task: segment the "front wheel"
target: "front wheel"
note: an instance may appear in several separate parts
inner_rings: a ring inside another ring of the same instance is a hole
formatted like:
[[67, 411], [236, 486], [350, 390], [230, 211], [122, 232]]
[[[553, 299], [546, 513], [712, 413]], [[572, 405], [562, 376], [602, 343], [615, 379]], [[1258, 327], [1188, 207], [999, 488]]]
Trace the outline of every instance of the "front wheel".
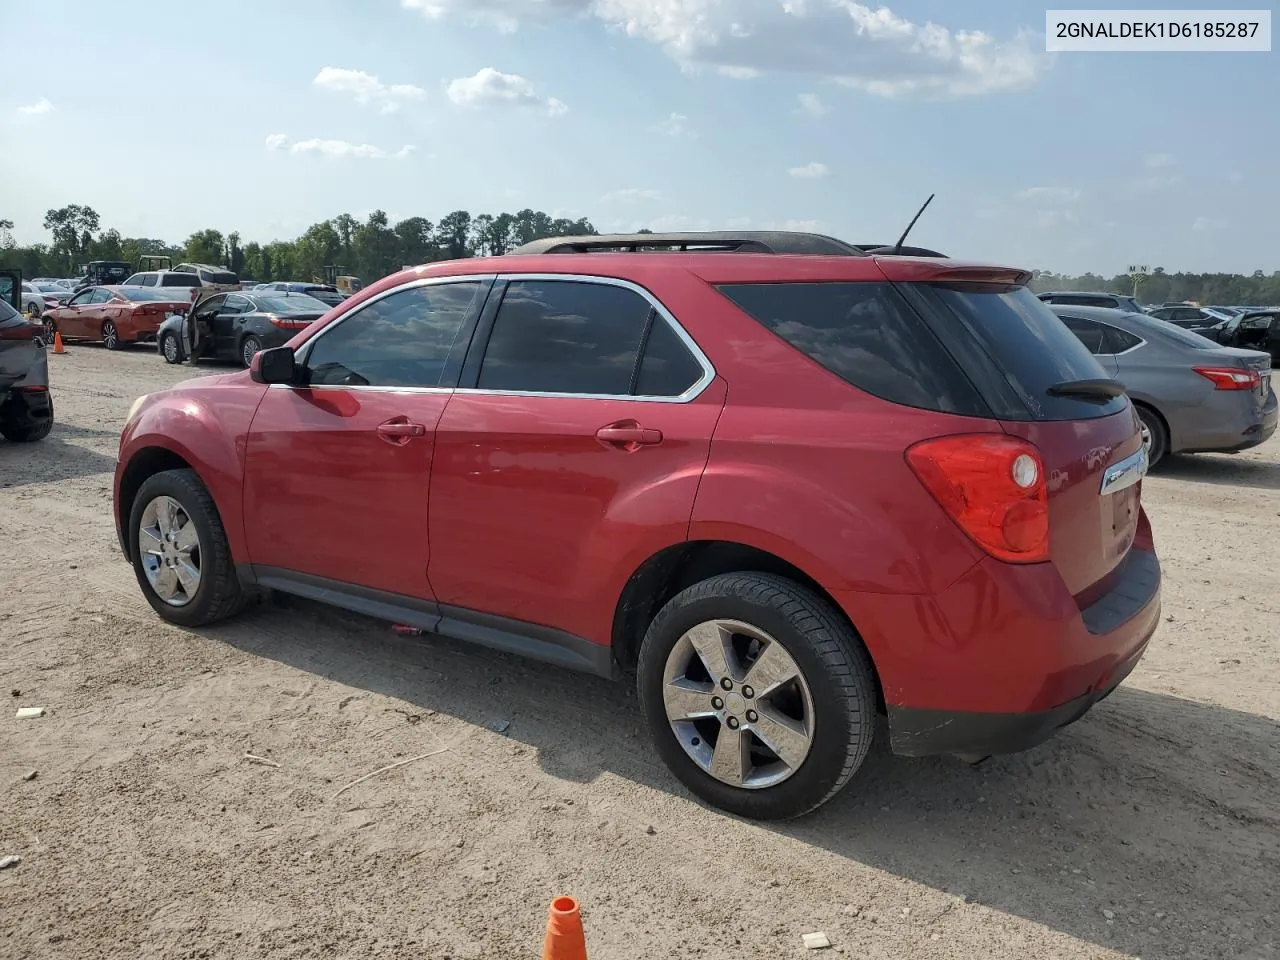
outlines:
[[46, 315], [43, 320], [44, 336], [45, 342], [50, 345], [53, 345], [57, 330], [55, 322], [52, 317]]
[[665, 605], [652, 622], [642, 643], [637, 670], [638, 696], [657, 751], [674, 774], [698, 797], [729, 812], [756, 819], [777, 820], [802, 816], [828, 801], [845, 785], [867, 756], [874, 731], [875, 687], [872, 663], [859, 638], [828, 602], [805, 587], [783, 577], [756, 573], [733, 573], [714, 577], [684, 590]]
[[203, 626], [231, 616], [244, 607], [247, 597], [236, 575], [224, 529], [212, 497], [196, 473], [188, 468], [157, 472], [143, 483], [134, 500], [129, 520], [131, 558], [140, 587], [151, 606], [163, 619], [187, 627]]
[[178, 364], [181, 359], [180, 351], [177, 336], [171, 333], [162, 334], [161, 345], [161, 353], [168, 364]]
[[102, 326], [101, 331], [101, 338], [107, 350], [115, 350], [119, 348], [120, 344], [118, 332], [116, 327], [112, 321], [105, 321]]
[[244, 338], [241, 345], [242, 362], [246, 368], [250, 366], [255, 355], [262, 350], [262, 345], [256, 336], [250, 335]]

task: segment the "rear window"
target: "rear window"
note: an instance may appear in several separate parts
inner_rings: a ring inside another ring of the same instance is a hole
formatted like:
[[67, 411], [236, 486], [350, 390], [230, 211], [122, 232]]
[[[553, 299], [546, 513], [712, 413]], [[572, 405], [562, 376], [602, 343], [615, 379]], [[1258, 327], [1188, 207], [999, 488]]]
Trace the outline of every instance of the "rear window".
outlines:
[[197, 275], [183, 272], [175, 272], [161, 275], [160, 280], [160, 286], [165, 287], [197, 287], [201, 286], [201, 281]]
[[259, 310], [272, 313], [285, 314], [295, 313], [302, 314], [327, 313], [328, 305], [309, 294], [291, 294], [273, 296], [255, 296], [253, 299]]
[[322, 288], [306, 288], [302, 293], [307, 296], [317, 299], [328, 305], [336, 305], [344, 302], [344, 297], [335, 290], [329, 290]]
[[238, 284], [239, 280], [237, 275], [233, 273], [225, 271], [221, 271], [199, 270], [199, 278], [206, 283], [221, 285], [231, 285]]
[[821, 282], [723, 285], [719, 290], [774, 333], [853, 386], [894, 403], [942, 412], [1014, 420], [1066, 420], [1105, 416], [1125, 409], [1125, 397], [1100, 400], [1051, 395], [1048, 389], [1066, 381], [1109, 378], [1099, 363], [1048, 307], [1025, 287], [965, 284], [961, 285]]

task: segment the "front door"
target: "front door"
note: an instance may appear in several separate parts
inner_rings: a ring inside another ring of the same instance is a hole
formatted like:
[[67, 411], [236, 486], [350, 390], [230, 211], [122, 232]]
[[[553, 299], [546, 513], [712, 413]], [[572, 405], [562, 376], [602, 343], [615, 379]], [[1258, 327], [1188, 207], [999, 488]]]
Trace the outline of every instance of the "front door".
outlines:
[[370, 301], [324, 328], [299, 351], [299, 384], [269, 387], [255, 415], [248, 439], [244, 504], [249, 558], [260, 574], [298, 575], [421, 600], [433, 597], [428, 582], [428, 497], [437, 423], [452, 392], [447, 371], [451, 352], [465, 349], [467, 328], [490, 280], [469, 280], [409, 285]]
[[69, 300], [65, 308], [59, 311], [57, 326], [65, 338], [89, 338], [96, 337], [98, 328], [96, 307], [94, 300], [97, 288], [89, 287], [78, 293]]
[[[199, 327], [195, 335], [199, 338], [198, 356], [213, 356], [219, 352], [220, 346], [217, 337], [217, 317], [225, 305], [226, 294], [218, 294], [200, 301], [193, 307], [192, 319]], [[190, 350], [189, 342], [186, 347]]]
[[509, 278], [481, 358], [475, 356], [486, 336], [483, 321], [461, 382], [438, 427], [431, 493], [431, 581], [441, 604], [470, 611], [553, 628], [599, 643], [608, 643], [606, 624], [621, 585], [650, 553], [685, 538], [696, 492], [725, 395], [723, 385], [664, 312], [638, 288], [616, 282]]

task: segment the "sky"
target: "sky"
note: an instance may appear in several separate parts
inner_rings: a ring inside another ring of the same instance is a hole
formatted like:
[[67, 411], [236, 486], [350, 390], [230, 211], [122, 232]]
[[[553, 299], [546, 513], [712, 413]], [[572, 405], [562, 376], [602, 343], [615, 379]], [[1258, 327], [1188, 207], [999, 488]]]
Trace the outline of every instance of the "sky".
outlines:
[[[12, 219], [18, 243], [48, 242], [44, 211], [71, 203], [88, 204], [121, 233], [178, 242], [203, 227], [239, 232], [243, 242], [293, 238], [312, 223], [344, 213], [439, 218], [456, 209], [495, 213], [529, 207], [572, 218], [586, 216], [601, 230], [814, 229], [856, 243], [893, 242], [930, 192], [938, 194], [911, 239], [957, 257], [1070, 273], [1118, 273], [1135, 263], [1194, 272], [1280, 270], [1280, 126], [1274, 123], [1280, 53], [1045, 53], [1045, 6], [1010, 0], [893, 2], [888, 8], [831, 0], [226, 0], [214, 5], [148, 0], [0, 0], [8, 40], [0, 92], [0, 219]], [[1233, 8], [1200, 0], [1197, 8]]]

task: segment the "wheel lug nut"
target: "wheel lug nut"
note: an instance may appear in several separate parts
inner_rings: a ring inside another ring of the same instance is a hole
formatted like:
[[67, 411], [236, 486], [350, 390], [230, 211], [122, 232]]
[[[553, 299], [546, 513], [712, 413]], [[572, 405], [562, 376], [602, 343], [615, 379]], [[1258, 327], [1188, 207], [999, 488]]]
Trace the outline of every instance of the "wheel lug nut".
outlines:
[[723, 709], [724, 705], [724, 701], [719, 697], [713, 697], [712, 701], [712, 705], [715, 710], [719, 710]]
[[733, 686], [733, 683], [731, 679], [725, 676], [720, 682], [720, 686], [725, 690], [731, 690]]
[[749, 723], [754, 723], [758, 720], [758, 716], [756, 712], [752, 710], [748, 710], [746, 714], [746, 718]]
[[753, 698], [754, 694], [753, 688], [749, 686], [744, 686], [742, 690], [743, 696], [747, 698]]
[[730, 729], [738, 729], [739, 725], [739, 722], [736, 717], [728, 717], [727, 724]]

